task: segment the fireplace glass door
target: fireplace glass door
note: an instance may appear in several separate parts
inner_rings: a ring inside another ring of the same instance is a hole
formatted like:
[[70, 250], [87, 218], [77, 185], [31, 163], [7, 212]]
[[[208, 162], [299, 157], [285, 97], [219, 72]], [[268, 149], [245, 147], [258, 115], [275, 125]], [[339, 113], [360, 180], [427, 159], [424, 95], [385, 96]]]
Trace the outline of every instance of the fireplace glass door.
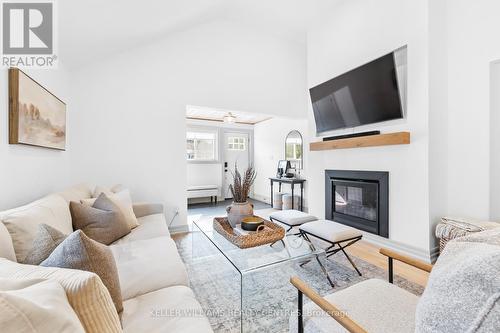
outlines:
[[378, 182], [361, 181], [334, 179], [332, 181], [333, 191], [331, 192], [335, 193], [333, 205], [333, 215], [341, 214], [347, 217], [351, 217], [356, 220], [361, 219], [375, 223], [378, 223]]

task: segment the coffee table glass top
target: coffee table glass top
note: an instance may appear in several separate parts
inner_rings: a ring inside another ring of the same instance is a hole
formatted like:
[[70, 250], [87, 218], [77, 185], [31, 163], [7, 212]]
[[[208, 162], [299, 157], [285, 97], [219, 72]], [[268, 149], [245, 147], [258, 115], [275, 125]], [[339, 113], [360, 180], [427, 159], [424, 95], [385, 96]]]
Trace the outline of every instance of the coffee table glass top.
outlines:
[[204, 217], [197, 220], [192, 220], [192, 232], [200, 232], [220, 251], [241, 274], [244, 274], [256, 270], [283, 263], [288, 261], [305, 259], [324, 253], [324, 250], [313, 246], [306, 240], [296, 235], [288, 235], [284, 237], [282, 241], [278, 241], [272, 246], [268, 244], [246, 249], [242, 249], [233, 244], [215, 230], [213, 228], [213, 218]]

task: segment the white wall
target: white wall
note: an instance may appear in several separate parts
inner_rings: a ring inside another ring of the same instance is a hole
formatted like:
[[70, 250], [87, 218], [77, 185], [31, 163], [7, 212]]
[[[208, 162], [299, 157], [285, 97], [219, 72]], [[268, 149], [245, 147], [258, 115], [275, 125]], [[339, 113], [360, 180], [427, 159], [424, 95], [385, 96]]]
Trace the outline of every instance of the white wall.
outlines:
[[490, 98], [491, 102], [490, 109], [490, 183], [490, 211], [489, 216], [491, 220], [500, 221], [500, 141], [500, 61], [491, 64], [490, 85]]
[[73, 130], [71, 123], [73, 118], [68, 85], [69, 79], [61, 63], [59, 69], [43, 70], [23, 70], [29, 75], [57, 96], [67, 104], [67, 121], [70, 125], [67, 129], [68, 140], [67, 145], [68, 151], [60, 151], [37, 147], [33, 147], [22, 145], [8, 145], [8, 135], [9, 131], [8, 116], [9, 105], [8, 100], [8, 73], [6, 69], [0, 71], [0, 99], [2, 107], [2, 115], [0, 119], [0, 165], [0, 210], [14, 207], [31, 201], [54, 191], [60, 190], [69, 184], [69, 169], [71, 145], [71, 138]]
[[490, 189], [490, 62], [500, 59], [500, 43], [497, 42], [500, 29], [500, 21], [497, 16], [500, 11], [500, 2], [493, 0], [478, 1], [454, 0], [446, 0], [447, 18], [448, 88], [448, 197], [448, 210], [451, 215], [469, 216], [482, 219], [488, 219], [490, 214], [490, 205], [498, 205], [498, 202], [489, 202]]
[[448, 204], [448, 134], [449, 130], [448, 121], [448, 82], [447, 15], [446, 0], [429, 1], [429, 220], [430, 224], [429, 231], [429, 249], [435, 249], [438, 245], [438, 241], [435, 236], [435, 229], [442, 216], [449, 215]]
[[[426, 1], [395, 0], [379, 1], [369, 1], [351, 1], [340, 4], [335, 13], [330, 13], [327, 20], [318, 20], [318, 24], [308, 33], [308, 87], [314, 86], [394, 50], [404, 45], [408, 44], [408, 98], [407, 115], [405, 121], [396, 121], [357, 128], [357, 131], [379, 129], [384, 132], [403, 131], [411, 131], [411, 144], [407, 145], [315, 152], [309, 154], [308, 186], [310, 212], [318, 216], [324, 216], [324, 169], [390, 171], [390, 240], [396, 244], [403, 243], [408, 251], [417, 256], [429, 258], [429, 234], [428, 141], [429, 137], [428, 118], [429, 111], [428, 70], [428, 9]], [[309, 115], [310, 133], [316, 133], [311, 109]], [[320, 140], [314, 137], [310, 140]]]
[[186, 208], [185, 109], [186, 105], [203, 105], [218, 108], [283, 115], [303, 116], [306, 109], [305, 88], [305, 50], [303, 45], [283, 41], [265, 32], [246, 28], [234, 23], [221, 21], [201, 25], [148, 45], [107, 59], [78, 70], [73, 73], [74, 92], [77, 97], [74, 102], [74, 120], [78, 125], [73, 134], [72, 177], [76, 180], [86, 180], [98, 183], [125, 183], [130, 187], [135, 200], [159, 200], [165, 202], [170, 211], [179, 208], [181, 216], [175, 220], [174, 225], [186, 224]]
[[[278, 161], [285, 158], [285, 139], [288, 133], [293, 130], [297, 130], [302, 134], [304, 141], [304, 165], [303, 170], [300, 170], [301, 176], [307, 180], [308, 170], [309, 141], [308, 124], [307, 119], [296, 119], [281, 117], [276, 117], [254, 125], [254, 145], [255, 149], [254, 157], [257, 176], [254, 186], [254, 192], [253, 196], [255, 199], [270, 203], [270, 186], [269, 177], [274, 177], [276, 174]], [[307, 207], [307, 200], [308, 182], [306, 181], [305, 186], [304, 207]], [[282, 190], [291, 193], [289, 186], [284, 184]], [[295, 190], [299, 191], [298, 185]], [[278, 186], [275, 186], [275, 192]]]

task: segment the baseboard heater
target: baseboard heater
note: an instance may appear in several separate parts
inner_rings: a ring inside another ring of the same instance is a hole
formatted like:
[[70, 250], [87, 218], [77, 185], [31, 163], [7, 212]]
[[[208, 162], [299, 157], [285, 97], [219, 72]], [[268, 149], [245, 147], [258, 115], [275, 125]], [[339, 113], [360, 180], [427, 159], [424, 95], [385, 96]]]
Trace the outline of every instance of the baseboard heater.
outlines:
[[370, 136], [375, 135], [379, 135], [380, 133], [380, 131], [376, 130], [378, 131], [370, 131], [358, 133], [348, 134], [335, 136], [325, 137], [321, 140], [326, 141], [330, 141], [344, 139], [358, 137]]

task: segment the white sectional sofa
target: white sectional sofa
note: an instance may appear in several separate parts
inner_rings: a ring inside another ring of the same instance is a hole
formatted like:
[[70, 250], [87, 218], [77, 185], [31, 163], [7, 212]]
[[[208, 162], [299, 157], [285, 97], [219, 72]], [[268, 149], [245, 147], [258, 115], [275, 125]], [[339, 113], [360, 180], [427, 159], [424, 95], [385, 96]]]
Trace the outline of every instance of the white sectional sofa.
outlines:
[[[118, 269], [124, 308], [121, 319], [124, 332], [179, 332], [194, 333], [213, 332], [208, 320], [204, 315], [202, 309], [189, 285], [187, 272], [169, 232], [161, 204], [134, 204], [134, 212], [140, 224], [129, 234], [110, 245]], [[91, 197], [93, 188], [87, 185], [79, 185], [59, 193], [55, 193], [27, 205], [6, 211], [0, 213], [0, 257], [16, 261], [12, 238], [4, 224], [12, 220], [13, 215], [17, 217], [16, 221], [25, 224], [26, 231], [40, 223], [48, 224], [66, 233], [73, 230], [69, 206], [69, 201], [77, 201]]]

